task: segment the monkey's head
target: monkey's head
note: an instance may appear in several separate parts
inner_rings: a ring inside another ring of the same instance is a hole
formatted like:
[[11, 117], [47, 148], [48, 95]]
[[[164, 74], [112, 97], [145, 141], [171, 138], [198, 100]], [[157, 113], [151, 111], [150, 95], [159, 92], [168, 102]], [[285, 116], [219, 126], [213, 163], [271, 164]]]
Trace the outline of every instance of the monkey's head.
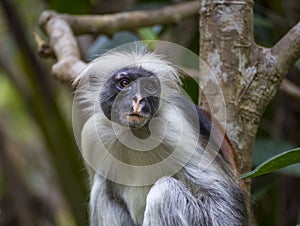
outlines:
[[139, 128], [148, 124], [152, 117], [154, 117], [159, 107], [161, 88], [159, 78], [152, 72], [147, 70], [141, 66], [137, 67], [132, 67], [128, 66], [118, 70], [104, 83], [100, 95], [100, 104], [103, 112], [107, 118], [124, 126], [129, 126], [133, 128]]
[[149, 122], [156, 116], [160, 117], [159, 113], [168, 96], [181, 91], [181, 83], [180, 76], [176, 68], [162, 56], [145, 50], [136, 49], [135, 51], [110, 51], [90, 62], [85, 69], [75, 81], [76, 87], [75, 103], [77, 105], [81, 115], [86, 120], [96, 114], [100, 114], [102, 119], [108, 119], [125, 127], [136, 128], [148, 128]]

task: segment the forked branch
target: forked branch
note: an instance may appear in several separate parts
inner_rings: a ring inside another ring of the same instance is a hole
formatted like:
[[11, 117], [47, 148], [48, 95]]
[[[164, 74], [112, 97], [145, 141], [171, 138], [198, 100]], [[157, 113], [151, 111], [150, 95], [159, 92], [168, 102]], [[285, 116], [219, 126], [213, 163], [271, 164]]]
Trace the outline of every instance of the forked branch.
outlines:
[[50, 38], [50, 45], [58, 61], [52, 68], [52, 72], [56, 78], [62, 82], [70, 85], [75, 78], [86, 65], [80, 58], [81, 58], [74, 34], [94, 33], [95, 34], [105, 34], [111, 36], [116, 32], [122, 30], [131, 30], [147, 26], [151, 26], [159, 24], [165, 24], [176, 23], [197, 13], [199, 6], [198, 1], [193, 1], [191, 2], [183, 3], [165, 7], [157, 10], [137, 11], [118, 13], [107, 15], [90, 15], [80, 16], [64, 14], [59, 14], [52, 11], [44, 11], [41, 16], [39, 21], [40, 25]]

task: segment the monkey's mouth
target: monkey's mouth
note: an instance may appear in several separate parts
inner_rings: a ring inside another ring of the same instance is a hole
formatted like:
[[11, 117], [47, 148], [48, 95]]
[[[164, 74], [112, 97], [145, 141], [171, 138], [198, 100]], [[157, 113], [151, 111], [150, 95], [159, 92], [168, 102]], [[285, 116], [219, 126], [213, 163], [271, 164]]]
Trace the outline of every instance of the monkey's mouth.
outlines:
[[148, 116], [135, 113], [130, 113], [132, 114], [125, 115], [125, 117], [129, 123], [129, 125], [135, 127], [142, 126], [146, 123], [149, 118]]

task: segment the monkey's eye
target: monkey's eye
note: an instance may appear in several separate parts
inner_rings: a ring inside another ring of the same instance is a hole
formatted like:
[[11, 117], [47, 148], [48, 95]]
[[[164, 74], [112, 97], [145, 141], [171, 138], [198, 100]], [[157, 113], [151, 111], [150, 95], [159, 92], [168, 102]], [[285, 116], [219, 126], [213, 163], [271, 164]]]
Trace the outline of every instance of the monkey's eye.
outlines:
[[147, 81], [143, 86], [143, 87], [145, 90], [146, 91], [150, 94], [153, 94], [159, 92], [159, 85], [156, 80], [149, 80], [151, 81]]
[[145, 88], [149, 91], [154, 91], [156, 89], [155, 84], [151, 83], [147, 83], [149, 84], [146, 84]]
[[119, 82], [119, 86], [120, 88], [124, 88], [128, 86], [130, 82], [129, 79], [125, 78], [121, 79]]

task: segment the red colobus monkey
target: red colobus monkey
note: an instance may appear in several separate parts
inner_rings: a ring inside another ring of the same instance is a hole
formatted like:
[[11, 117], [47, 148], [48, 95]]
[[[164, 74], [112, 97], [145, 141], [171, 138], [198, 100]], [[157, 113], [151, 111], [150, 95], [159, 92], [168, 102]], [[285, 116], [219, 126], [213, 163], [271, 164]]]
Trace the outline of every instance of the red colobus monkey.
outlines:
[[214, 145], [214, 137], [210, 139], [211, 119], [202, 109], [194, 105], [181, 88], [180, 70], [160, 56], [143, 50], [136, 49], [122, 52], [110, 51], [90, 63], [77, 79], [77, 87], [75, 101], [81, 120], [77, 122], [80, 133], [79, 145], [83, 155], [89, 166], [91, 190], [90, 199], [90, 226], [97, 226], [105, 225], [110, 226], [124, 225], [163, 226], [191, 226], [195, 225], [208, 226], [240, 226], [248, 225], [248, 220], [243, 191], [239, 187], [233, 175], [231, 167], [224, 158], [222, 154], [222, 146]]

